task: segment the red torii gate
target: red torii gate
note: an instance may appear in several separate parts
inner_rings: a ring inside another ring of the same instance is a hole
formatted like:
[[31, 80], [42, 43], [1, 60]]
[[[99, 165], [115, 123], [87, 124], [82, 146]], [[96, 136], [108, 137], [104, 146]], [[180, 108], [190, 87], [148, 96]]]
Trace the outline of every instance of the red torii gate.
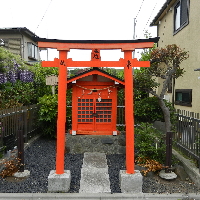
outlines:
[[[132, 59], [132, 52], [136, 49], [151, 48], [154, 44], [158, 42], [159, 38], [155, 38], [135, 40], [59, 40], [40, 38], [34, 38], [38, 43], [38, 47], [45, 48], [53, 48], [59, 50], [59, 59], [55, 57], [54, 61], [42, 61], [42, 67], [59, 67], [58, 92], [58, 109], [57, 132], [57, 140], [56, 163], [56, 174], [64, 174], [64, 162], [65, 140], [66, 107], [67, 74], [67, 67], [124, 67], [125, 91], [125, 112], [126, 134], [126, 173], [130, 174], [134, 174], [134, 121], [133, 90], [133, 82], [132, 67], [150, 67], [150, 61], [138, 61], [136, 58]], [[92, 50], [92, 57], [91, 61], [74, 61], [68, 57], [67, 59], [67, 54], [70, 49], [87, 49]], [[100, 50], [107, 50], [114, 49], [121, 49], [124, 53], [124, 58], [119, 59], [119, 61], [101, 61], [100, 56]]]

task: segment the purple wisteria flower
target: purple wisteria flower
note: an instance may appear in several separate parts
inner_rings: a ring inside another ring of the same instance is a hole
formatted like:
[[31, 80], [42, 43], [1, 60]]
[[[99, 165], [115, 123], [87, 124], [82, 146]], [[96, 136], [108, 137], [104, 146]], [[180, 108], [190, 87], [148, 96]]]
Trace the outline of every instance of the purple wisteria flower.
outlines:
[[7, 82], [7, 78], [5, 74], [1, 73], [0, 76], [0, 84], [6, 83]]
[[33, 78], [34, 76], [32, 72], [27, 70], [24, 70], [19, 73], [20, 75], [20, 80], [23, 82], [33, 82]]
[[12, 71], [11, 69], [10, 71], [8, 66], [5, 66], [5, 70], [6, 68], [8, 72], [6, 73], [0, 73], [0, 84], [6, 83], [8, 81], [12, 83], [15, 83], [18, 79], [22, 81], [23, 82], [33, 82], [34, 80], [34, 76], [33, 72], [32, 72], [28, 70], [24, 70], [20, 69], [20, 65], [19, 65], [16, 63], [15, 62]]

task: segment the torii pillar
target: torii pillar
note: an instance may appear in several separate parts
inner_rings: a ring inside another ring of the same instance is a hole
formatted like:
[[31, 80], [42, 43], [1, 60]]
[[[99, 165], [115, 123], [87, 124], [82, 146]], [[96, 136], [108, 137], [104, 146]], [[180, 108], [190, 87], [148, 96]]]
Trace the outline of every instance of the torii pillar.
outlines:
[[[127, 189], [127, 185], [133, 187], [133, 178], [137, 184], [138, 182], [138, 177], [139, 173], [134, 169], [134, 114], [133, 91], [133, 80], [132, 67], [150, 67], [150, 61], [138, 61], [136, 58], [132, 59], [132, 52], [137, 48], [143, 49], [144, 48], [149, 48], [153, 47], [155, 41], [157, 43], [159, 38], [154, 38], [139, 40], [119, 40], [113, 41], [105, 40], [101, 41], [93, 40], [77, 40], [73, 41], [69, 40], [55, 40], [39, 38], [36, 38], [39, 47], [48, 48], [56, 48], [59, 52], [59, 59], [54, 59], [54, 61], [43, 61], [42, 64], [43, 67], [59, 67], [58, 92], [58, 110], [57, 133], [57, 140], [56, 163], [56, 171], [50, 173], [51, 177], [48, 180], [51, 178], [54, 180], [51, 184], [49, 182], [50, 188], [52, 184], [55, 187], [55, 179], [58, 186], [55, 190], [61, 189], [58, 191], [66, 191], [66, 189], [58, 188], [62, 186], [60, 182], [62, 176], [65, 175], [68, 177], [68, 182], [70, 179], [70, 172], [64, 171], [64, 161], [65, 139], [66, 108], [66, 100], [67, 78], [67, 67], [124, 67], [125, 89], [125, 112], [126, 134], [126, 171], [121, 172], [120, 176], [121, 182], [121, 188], [122, 192], [138, 191], [133, 188]], [[99, 53], [98, 56], [94, 56], [91, 61], [74, 61], [67, 57], [67, 52], [71, 49], [91, 49], [93, 54], [97, 52]], [[100, 56], [100, 50], [104, 50], [107, 49], [121, 49], [124, 53], [124, 58], [117, 61], [101, 61]], [[67, 181], [63, 184], [68, 184]], [[130, 176], [135, 174], [137, 176]]]

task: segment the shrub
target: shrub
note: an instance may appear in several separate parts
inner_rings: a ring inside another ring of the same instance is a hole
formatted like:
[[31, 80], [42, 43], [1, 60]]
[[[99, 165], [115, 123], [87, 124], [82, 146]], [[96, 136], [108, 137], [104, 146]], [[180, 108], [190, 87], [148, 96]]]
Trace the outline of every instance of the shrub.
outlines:
[[[163, 113], [158, 103], [158, 98], [156, 97], [148, 97], [143, 99], [142, 99], [139, 101], [135, 101], [135, 112], [134, 110], [135, 117], [138, 122], [147, 122], [151, 123], [155, 121], [164, 121], [164, 118]], [[174, 113], [174, 110], [170, 102], [165, 101], [166, 104], [169, 109], [170, 109], [171, 113], [171, 121], [173, 122], [172, 118]]]
[[39, 98], [39, 102], [38, 104], [40, 105], [39, 114], [39, 120], [42, 124], [41, 125], [44, 134], [49, 136], [53, 138], [54, 136], [55, 138], [56, 129], [57, 111], [57, 104], [58, 106], [57, 98], [57, 94], [53, 95], [44, 95], [43, 97]]
[[166, 148], [163, 137], [164, 136], [161, 132], [154, 128], [151, 124], [147, 123], [141, 123], [140, 125], [135, 128], [135, 147], [137, 154], [138, 157], [152, 159], [157, 161], [161, 163], [164, 163], [165, 157], [165, 152]]

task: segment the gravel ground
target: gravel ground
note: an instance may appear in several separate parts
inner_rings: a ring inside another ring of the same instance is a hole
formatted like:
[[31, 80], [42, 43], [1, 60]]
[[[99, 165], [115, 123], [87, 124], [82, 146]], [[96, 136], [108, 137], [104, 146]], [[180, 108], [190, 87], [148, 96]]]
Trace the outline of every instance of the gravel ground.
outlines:
[[[51, 170], [55, 169], [55, 140], [40, 138], [31, 144], [25, 151], [25, 169], [29, 170], [31, 175], [25, 179], [18, 179], [11, 177], [4, 179], [0, 178], [0, 193], [39, 193], [46, 193], [48, 188], [47, 189], [48, 183], [48, 176]], [[72, 180], [71, 182], [70, 193], [78, 193], [79, 189], [81, 168], [83, 159], [83, 155], [79, 155], [65, 154], [65, 169], [71, 171]]]
[[[195, 193], [200, 192], [200, 188], [197, 187], [191, 180], [185, 181], [181, 181], [179, 177], [178, 177], [174, 180], [165, 180], [161, 178], [157, 175], [157, 173], [150, 172], [146, 177], [143, 177], [143, 187], [142, 189], [143, 193]], [[108, 162], [110, 179], [111, 185], [111, 192], [113, 193], [117, 193], [121, 192], [119, 184], [119, 171], [125, 169], [125, 156], [123, 155], [118, 154], [116, 155], [108, 155], [107, 158]]]
[[[27, 179], [22, 179], [11, 177], [4, 179], [0, 178], [0, 193], [47, 193], [48, 178], [47, 180], [50, 170], [55, 169], [55, 140], [40, 138], [31, 144], [25, 151], [25, 169], [29, 170], [31, 174]], [[143, 192], [146, 193], [193, 193], [200, 192], [200, 189], [195, 186], [190, 180], [186, 181], [182, 181], [178, 178], [175, 180], [167, 181], [162, 179], [155, 174], [151, 173], [152, 176], [144, 177], [143, 182]], [[81, 169], [83, 158], [83, 154], [65, 154], [65, 169], [70, 170], [72, 176], [71, 185], [69, 193], [78, 193], [80, 185]], [[109, 169], [109, 173], [111, 184], [111, 193], [120, 193], [119, 180], [119, 171], [125, 169], [125, 156], [120, 154], [114, 155], [108, 155], [107, 157]]]

